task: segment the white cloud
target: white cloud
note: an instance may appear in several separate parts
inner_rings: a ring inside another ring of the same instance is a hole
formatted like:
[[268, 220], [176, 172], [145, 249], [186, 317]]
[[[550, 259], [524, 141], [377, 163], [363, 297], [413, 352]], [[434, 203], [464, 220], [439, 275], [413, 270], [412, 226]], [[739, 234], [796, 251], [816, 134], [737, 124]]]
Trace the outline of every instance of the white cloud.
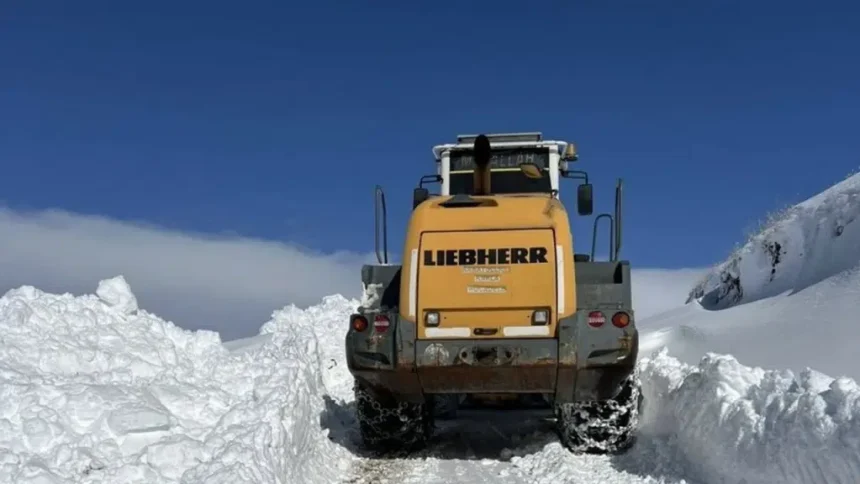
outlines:
[[689, 291], [707, 270], [706, 268], [698, 269], [655, 269], [649, 268], [637, 269], [633, 268], [631, 271], [633, 302], [636, 318], [640, 320], [683, 305], [687, 299]]
[[[631, 263], [632, 294], [635, 316], [638, 321], [674, 308], [684, 305], [690, 291], [710, 268], [679, 268], [673, 269], [651, 268], [641, 268], [635, 258]], [[597, 251], [595, 255], [595, 261], [605, 261], [609, 260], [608, 254]]]
[[305, 306], [317, 303], [323, 296], [336, 293], [351, 297], [360, 295], [360, 264], [376, 259], [370, 255], [345, 252], [326, 254], [284, 243], [236, 237], [216, 237], [182, 232], [59, 211], [24, 213], [0, 208], [0, 292], [26, 284], [51, 292], [93, 293], [99, 280], [123, 274], [144, 308], [189, 329], [215, 329], [226, 339], [256, 334], [261, 324], [268, 320], [272, 311], [290, 303]]
[[[220, 332], [224, 340], [256, 334], [261, 324], [268, 320], [272, 311], [291, 303], [303, 306], [316, 304], [324, 296], [335, 293], [357, 298], [360, 294], [360, 265], [376, 261], [373, 255], [346, 252], [327, 254], [285, 243], [237, 237], [215, 237], [59, 211], [25, 213], [0, 208], [0, 292], [26, 284], [51, 292], [93, 293], [99, 280], [122, 274], [129, 283], [143, 308], [188, 329], [212, 329]], [[634, 305], [638, 319], [681, 305], [701, 270], [633, 269]], [[367, 235], [372, 244], [372, 228]]]

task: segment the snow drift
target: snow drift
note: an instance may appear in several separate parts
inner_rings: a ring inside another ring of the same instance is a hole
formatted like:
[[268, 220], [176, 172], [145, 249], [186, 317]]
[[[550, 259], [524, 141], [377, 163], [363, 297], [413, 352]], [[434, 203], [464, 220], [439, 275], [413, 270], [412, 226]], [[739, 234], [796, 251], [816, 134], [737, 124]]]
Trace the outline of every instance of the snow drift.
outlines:
[[338, 389], [327, 389], [323, 369], [326, 352], [317, 336], [330, 330], [355, 304], [341, 297], [328, 298], [318, 307], [304, 312], [291, 307], [275, 313], [252, 348], [230, 353], [214, 332], [187, 332], [142, 310], [122, 277], [101, 282], [95, 296], [48, 295], [32, 287], [18, 288], [0, 299], [0, 482], [37, 483], [197, 482], [216, 483], [268, 482], [272, 483], [335, 482], [346, 464], [345, 451], [328, 440], [318, 421], [324, 405], [322, 396]]
[[847, 378], [834, 379], [808, 369], [799, 374], [744, 366], [732, 356], [709, 354], [695, 367], [680, 362], [663, 351], [650, 358], [643, 358], [640, 371], [646, 383], [643, 390], [647, 404], [642, 420], [643, 434], [653, 438], [664, 438], [684, 467], [688, 478], [706, 483], [731, 482], [750, 484], [781, 483], [786, 484], [816, 483], [839, 484], [857, 483], [860, 478], [860, 389], [855, 381]]

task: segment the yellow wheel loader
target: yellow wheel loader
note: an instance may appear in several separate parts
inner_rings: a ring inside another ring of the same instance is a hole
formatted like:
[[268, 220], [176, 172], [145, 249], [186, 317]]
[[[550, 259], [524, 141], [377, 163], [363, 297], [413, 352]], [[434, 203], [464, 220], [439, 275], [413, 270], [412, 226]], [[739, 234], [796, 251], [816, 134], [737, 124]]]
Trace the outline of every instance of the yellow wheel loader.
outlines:
[[[592, 188], [586, 172], [569, 169], [578, 157], [573, 143], [545, 140], [539, 132], [458, 136], [456, 142], [433, 147], [437, 174], [423, 177], [415, 191], [400, 263], [388, 261], [385, 196], [380, 186], [376, 188], [376, 248], [378, 263], [362, 267], [364, 294], [361, 306], [350, 317], [346, 341], [347, 364], [355, 380], [356, 414], [364, 444], [373, 449], [414, 449], [424, 445], [433, 433], [435, 419], [456, 413], [457, 408], [541, 408], [554, 417], [561, 441], [574, 452], [618, 452], [629, 448], [634, 441], [642, 398], [635, 370], [639, 336], [633, 319], [630, 262], [618, 260], [621, 243], [621, 179], [615, 187], [615, 214], [603, 213], [594, 219], [591, 253], [576, 253], [568, 213], [559, 197], [562, 180], [579, 180], [576, 193], [577, 212], [581, 217], [593, 214]], [[595, 261], [595, 243], [599, 220], [610, 220], [609, 260]], [[439, 183], [439, 192], [431, 195], [427, 183]]]

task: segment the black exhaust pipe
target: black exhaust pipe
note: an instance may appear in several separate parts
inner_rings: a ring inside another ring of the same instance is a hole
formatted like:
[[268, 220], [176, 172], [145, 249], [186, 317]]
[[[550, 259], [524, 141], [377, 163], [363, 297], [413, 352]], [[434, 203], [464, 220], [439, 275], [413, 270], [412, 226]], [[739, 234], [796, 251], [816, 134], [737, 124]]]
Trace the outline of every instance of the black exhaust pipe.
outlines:
[[489, 140], [487, 136], [482, 134], [476, 137], [473, 147], [475, 164], [473, 175], [473, 193], [476, 195], [489, 195], [491, 192], [491, 183], [489, 166], [491, 155], [491, 148]]

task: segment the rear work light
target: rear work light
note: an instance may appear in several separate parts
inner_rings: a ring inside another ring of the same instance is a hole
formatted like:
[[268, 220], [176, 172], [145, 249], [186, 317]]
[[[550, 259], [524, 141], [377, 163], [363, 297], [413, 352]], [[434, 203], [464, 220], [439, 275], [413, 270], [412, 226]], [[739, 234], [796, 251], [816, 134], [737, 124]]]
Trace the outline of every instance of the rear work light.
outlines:
[[435, 327], [439, 325], [440, 319], [438, 312], [427, 312], [425, 315], [425, 325], [428, 326]]
[[358, 332], [362, 332], [367, 329], [368, 325], [368, 321], [364, 316], [360, 315], [354, 315], [352, 319], [352, 323], [351, 324], [353, 329]]
[[539, 310], [535, 310], [532, 315], [532, 325], [544, 325], [548, 324], [549, 316], [549, 311], [545, 309], [541, 309]]
[[606, 320], [604, 314], [600, 311], [591, 311], [588, 316], [588, 325], [595, 328], [601, 327], [605, 324]]
[[612, 320], [612, 324], [616, 327], [623, 328], [629, 325], [630, 319], [629, 315], [625, 312], [618, 312], [613, 315]]
[[374, 328], [376, 332], [383, 333], [388, 330], [390, 325], [390, 321], [388, 317], [381, 314], [377, 314], [374, 319]]

